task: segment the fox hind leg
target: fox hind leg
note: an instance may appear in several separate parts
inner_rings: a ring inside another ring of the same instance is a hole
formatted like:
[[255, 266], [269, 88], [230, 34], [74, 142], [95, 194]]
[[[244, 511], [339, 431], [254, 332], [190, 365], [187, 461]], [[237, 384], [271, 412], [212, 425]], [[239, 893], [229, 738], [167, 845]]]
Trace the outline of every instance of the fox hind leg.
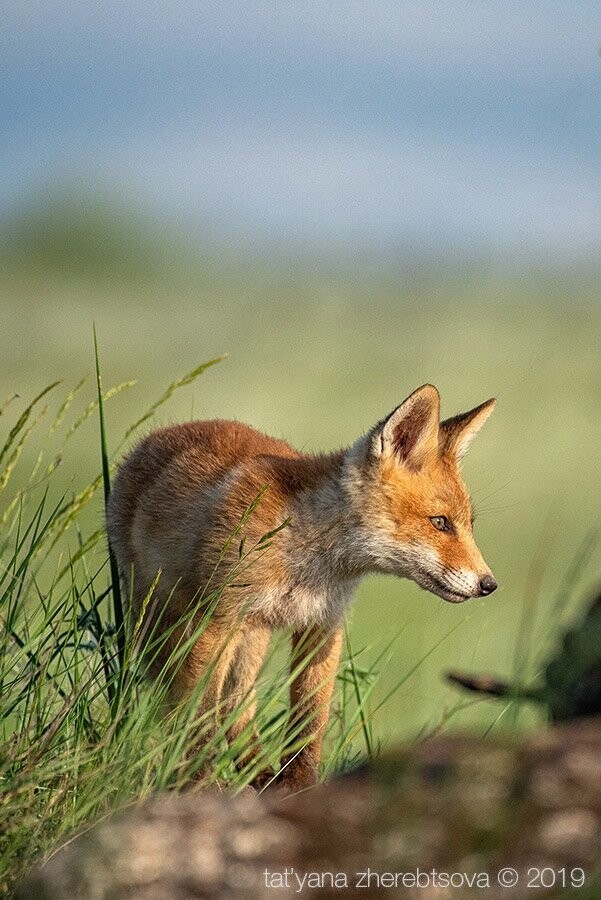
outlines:
[[[243, 633], [235, 652], [223, 690], [223, 715], [232, 719], [228, 732], [228, 742], [235, 745], [246, 731], [245, 747], [240, 749], [236, 764], [239, 771], [252, 767], [253, 763], [259, 760], [263, 753], [257, 728], [250, 727], [256, 713], [256, 681], [265, 657], [272, 631], [265, 626], [249, 625], [243, 628]], [[253, 784], [257, 787], [263, 786], [274, 774], [266, 769], [255, 777]]]
[[291, 755], [286, 761], [281, 777], [282, 784], [293, 790], [304, 788], [317, 781], [324, 732], [329, 718], [329, 712], [342, 644], [342, 625], [330, 626], [315, 625], [304, 631], [294, 632], [292, 639], [292, 671], [296, 673], [290, 689], [290, 706], [291, 712], [288, 730], [290, 742], [306, 741], [298, 752]]
[[211, 769], [211, 756], [217, 751], [215, 744], [227, 706], [226, 693], [227, 680], [243, 635], [240, 627], [233, 627], [227, 623], [215, 619], [208, 624], [179, 667], [172, 681], [172, 696], [177, 703], [184, 701], [192, 695], [200, 682], [205, 681], [199, 701], [198, 709], [200, 737], [187, 753], [188, 757], [195, 757], [209, 747], [210, 752], [195, 775], [196, 780], [203, 780]]

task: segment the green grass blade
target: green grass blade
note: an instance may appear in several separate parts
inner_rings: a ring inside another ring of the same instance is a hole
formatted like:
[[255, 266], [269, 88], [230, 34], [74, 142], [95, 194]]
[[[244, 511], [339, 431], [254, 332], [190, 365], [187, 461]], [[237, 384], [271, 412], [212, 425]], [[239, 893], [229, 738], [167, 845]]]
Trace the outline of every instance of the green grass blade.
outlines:
[[137, 421], [127, 429], [123, 438], [122, 444], [126, 442], [131, 436], [144, 422], [148, 421], [163, 404], [180, 388], [189, 385], [194, 381], [209, 368], [225, 359], [227, 355], [224, 355], [213, 359], [198, 366], [182, 377], [171, 383], [165, 391]]
[[29, 419], [33, 410], [40, 400], [57, 386], [61, 381], [56, 381], [44, 388], [34, 399], [23, 412], [9, 433], [8, 437], [0, 451], [0, 465], [1, 465], [17, 437], [25, 426]]
[[[97, 387], [102, 469], [105, 514], [110, 494], [110, 467], [107, 447], [106, 428], [98, 346], [96, 330], [94, 325], [93, 332], [95, 359], [96, 381]], [[117, 638], [119, 666], [122, 667], [125, 657], [125, 638], [123, 609], [117, 563], [109, 543], [109, 561], [113, 600], [113, 608]]]

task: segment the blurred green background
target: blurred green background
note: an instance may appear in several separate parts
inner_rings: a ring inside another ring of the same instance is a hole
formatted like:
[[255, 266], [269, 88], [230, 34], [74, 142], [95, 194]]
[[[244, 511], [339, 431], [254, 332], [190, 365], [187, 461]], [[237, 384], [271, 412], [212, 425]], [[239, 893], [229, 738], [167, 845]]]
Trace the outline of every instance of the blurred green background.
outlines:
[[[384, 663], [372, 708], [402, 679], [413, 672], [377, 717], [377, 735], [413, 735], [438, 725], [464, 699], [444, 685], [441, 674], [450, 667], [534, 676], [549, 643], [595, 582], [600, 551], [574, 569], [570, 591], [562, 583], [586, 536], [599, 526], [598, 201], [598, 4], [590, 0], [508, 0], [417, 5], [396, 0], [344, 0], [267, 3], [256, 0], [105, 3], [5, 4], [0, 42], [0, 215], [0, 296], [2, 396], [21, 395], [0, 419], [6, 430], [30, 397], [59, 377], [56, 401], [93, 367], [92, 322], [97, 325], [105, 386], [132, 379], [138, 383], [106, 404], [110, 448], [114, 453], [124, 431], [177, 376], [223, 352], [230, 357], [162, 407], [156, 424], [193, 417], [236, 417], [312, 451], [347, 445], [425, 381], [437, 384], [447, 416], [497, 396], [498, 408], [466, 458], [465, 474], [475, 498], [477, 539], [501, 586], [490, 599], [453, 607], [406, 582], [367, 578], [352, 614], [352, 642], [366, 668], [400, 631]], [[57, 491], [78, 491], [99, 471], [97, 424], [92, 416], [69, 444], [52, 484]], [[451, 723], [486, 730], [504, 707], [477, 702], [458, 712]], [[91, 377], [70, 417], [95, 397]], [[85, 526], [95, 530], [102, 519], [98, 496]], [[35, 456], [32, 450], [11, 482], [13, 492]], [[512, 710], [498, 724], [514, 723]]]
[[[584, 265], [558, 268], [424, 258], [421, 264], [372, 268], [365, 260], [336, 265], [304, 256], [265, 259], [190, 242], [106, 201], [79, 203], [70, 198], [41, 214], [24, 213], [5, 230], [0, 288], [4, 340], [0, 366], [4, 396], [17, 392], [24, 402], [53, 379], [63, 379], [57, 397], [93, 369], [92, 322], [97, 326], [105, 387], [134, 378], [138, 384], [106, 404], [110, 450], [116, 448], [123, 432], [178, 375], [224, 352], [230, 356], [172, 399], [153, 424], [189, 418], [235, 417], [310, 451], [348, 445], [422, 382], [433, 382], [441, 391], [444, 417], [469, 408], [494, 395], [499, 407], [469, 452], [463, 470], [476, 502], [476, 538], [501, 587], [491, 598], [458, 606], [447, 604], [404, 581], [372, 576], [364, 582], [351, 616], [351, 639], [361, 665], [369, 666], [396, 635], [400, 635], [382, 661], [372, 709], [417, 666], [397, 693], [375, 715], [377, 737], [414, 735], [437, 726], [453, 711], [452, 725], [486, 730], [502, 709], [484, 702], [454, 709], [461, 698], [443, 683], [442, 673], [453, 668], [513, 675], [522, 665], [526, 646], [525, 675], [535, 676], [548, 645], [594, 585], [600, 547], [576, 573], [575, 584], [562, 594], [562, 582], [583, 541], [599, 525], [598, 360], [599, 313], [593, 269]], [[72, 445], [53, 481], [63, 490], [78, 491], [100, 469], [94, 416]], [[91, 530], [101, 519], [100, 497], [86, 516]], [[83, 404], [95, 396], [92, 377], [84, 390]]]

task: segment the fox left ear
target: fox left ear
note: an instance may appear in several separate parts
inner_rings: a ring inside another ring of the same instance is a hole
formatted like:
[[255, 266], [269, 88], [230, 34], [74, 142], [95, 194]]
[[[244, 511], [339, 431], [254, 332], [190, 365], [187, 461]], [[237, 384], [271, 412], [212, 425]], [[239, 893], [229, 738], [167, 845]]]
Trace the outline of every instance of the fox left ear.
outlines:
[[426, 384], [415, 391], [385, 419], [380, 422], [371, 432], [372, 450], [376, 457], [389, 455], [412, 470], [419, 470], [431, 456], [436, 454], [438, 448], [440, 399], [437, 389], [432, 385]]
[[443, 455], [454, 456], [458, 461], [464, 456], [472, 441], [491, 414], [496, 404], [496, 399], [491, 399], [469, 411], [446, 420], [440, 424], [440, 450]]

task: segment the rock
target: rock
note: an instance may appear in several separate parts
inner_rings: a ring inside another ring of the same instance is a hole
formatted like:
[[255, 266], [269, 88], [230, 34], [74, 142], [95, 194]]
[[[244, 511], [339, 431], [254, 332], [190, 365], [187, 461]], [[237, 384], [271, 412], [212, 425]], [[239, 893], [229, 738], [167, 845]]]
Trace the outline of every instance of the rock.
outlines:
[[[524, 898], [542, 893], [526, 886], [538, 877], [533, 870], [545, 868], [544, 886], [554, 874], [555, 893], [574, 868], [586, 871], [589, 892], [581, 891], [580, 897], [601, 897], [601, 887], [593, 887], [593, 872], [601, 860], [601, 719], [593, 718], [550, 728], [515, 744], [457, 736], [433, 738], [406, 750], [388, 753], [354, 772], [296, 795], [204, 792], [160, 795], [136, 807], [126, 809], [82, 835], [33, 872], [17, 893], [18, 900], [95, 900], [100, 898], [146, 900], [191, 900], [195, 898], [268, 898], [314, 892], [318, 897], [363, 896], [380, 893], [421, 899], [471, 896], [469, 882], [477, 875], [480, 888], [473, 896]], [[519, 882], [511, 890], [498, 884], [502, 868], [514, 873]], [[450, 886], [444, 879], [445, 872], [455, 879]]]

